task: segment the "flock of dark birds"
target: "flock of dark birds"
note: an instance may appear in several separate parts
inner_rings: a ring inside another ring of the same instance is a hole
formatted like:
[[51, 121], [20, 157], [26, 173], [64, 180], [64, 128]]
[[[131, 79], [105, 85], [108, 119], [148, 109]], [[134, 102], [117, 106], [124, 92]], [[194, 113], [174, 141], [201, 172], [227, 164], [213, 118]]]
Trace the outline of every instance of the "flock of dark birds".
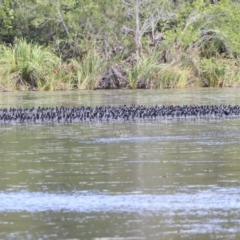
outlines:
[[204, 118], [227, 118], [240, 116], [240, 105], [187, 105], [153, 106], [131, 105], [132, 106], [121, 105], [117, 106], [109, 106], [87, 107], [82, 106], [69, 108], [64, 106], [59, 107], [17, 108], [6, 108], [0, 109], [0, 123], [63, 123], [104, 121], [120, 121], [160, 119], [173, 119], [177, 118], [181, 119]]

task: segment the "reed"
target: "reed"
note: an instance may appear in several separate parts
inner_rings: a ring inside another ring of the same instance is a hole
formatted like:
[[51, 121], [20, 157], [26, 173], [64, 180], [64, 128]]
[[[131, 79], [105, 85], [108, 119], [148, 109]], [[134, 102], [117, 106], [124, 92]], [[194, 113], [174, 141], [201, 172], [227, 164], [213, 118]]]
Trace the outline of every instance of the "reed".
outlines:
[[200, 86], [209, 87], [219, 87], [234, 86], [238, 86], [240, 82], [240, 61], [237, 59], [212, 58], [206, 59], [208, 58], [202, 58], [196, 63], [196, 67], [198, 71], [197, 75], [199, 76], [200, 80]]
[[16, 40], [13, 46], [0, 45], [0, 79], [2, 87], [10, 88], [13, 90], [23, 90], [27, 88], [31, 89], [34, 88], [41, 90], [46, 90], [55, 89], [50, 86], [54, 86], [53, 70], [61, 64], [61, 60], [48, 49], [42, 47], [36, 44], [28, 43], [23, 39], [18, 39], [20, 40]]
[[[222, 74], [218, 80], [217, 85], [217, 86], [226, 87], [235, 86], [239, 86], [240, 84], [240, 61], [237, 59], [216, 59], [218, 68], [222, 69]], [[216, 73], [219, 74], [219, 72]]]
[[73, 80], [75, 86], [79, 89], [94, 89], [100, 76], [106, 71], [107, 67], [107, 63], [105, 62], [94, 48], [92, 48], [84, 55], [81, 61], [77, 61], [76, 59], [72, 59], [70, 62], [71, 68], [71, 77]]
[[159, 88], [182, 88], [187, 86], [188, 85], [191, 74], [191, 73], [190, 69], [186, 68], [182, 68], [180, 64], [174, 63], [176, 64], [161, 64], [157, 80], [156, 81], [156, 87]]
[[81, 60], [72, 59], [68, 62], [64, 62], [52, 52], [48, 49], [32, 43], [27, 43], [23, 38], [15, 41], [13, 46], [0, 45], [0, 86], [2, 90], [25, 90], [29, 89], [42, 90], [61, 90], [78, 88], [79, 89], [94, 89], [96, 83], [99, 77], [106, 69], [107, 63], [104, 62], [96, 50], [92, 48], [83, 56]]
[[[80, 59], [72, 59], [66, 62], [56, 55], [49, 49], [32, 43], [28, 43], [23, 39], [17, 39], [13, 46], [0, 45], [0, 90], [8, 91], [23, 90], [48, 90], [93, 89], [95, 88], [100, 79], [104, 79], [104, 74], [108, 73], [109, 62], [101, 56], [94, 46], [90, 46], [88, 50]], [[164, 49], [157, 48], [141, 55], [141, 57], [130, 62], [123, 60], [119, 63], [126, 79], [126, 84], [122, 87], [126, 87], [134, 89], [139, 88], [181, 88], [190, 86], [199, 87], [215, 87], [236, 86], [240, 86], [240, 61], [235, 58], [211, 57], [213, 58], [202, 57], [198, 49], [194, 48], [185, 49], [172, 46], [168, 47], [164, 46]], [[167, 56], [164, 62], [162, 58], [163, 51], [167, 51]]]
[[144, 55], [136, 62], [132, 68], [128, 68], [127, 72], [128, 76], [128, 83], [131, 88], [176, 88], [186, 87], [188, 85], [190, 76], [193, 76], [189, 67], [183, 67], [180, 62], [166, 63], [162, 63], [160, 60], [162, 54], [160, 50], [156, 50], [152, 51], [150, 55]]
[[133, 65], [127, 65], [126, 68], [127, 75], [128, 87], [135, 89], [138, 88], [155, 88], [154, 83], [157, 76], [160, 68], [159, 63], [159, 59], [160, 55], [159, 55], [158, 51], [154, 51], [149, 54], [142, 54], [142, 55]]

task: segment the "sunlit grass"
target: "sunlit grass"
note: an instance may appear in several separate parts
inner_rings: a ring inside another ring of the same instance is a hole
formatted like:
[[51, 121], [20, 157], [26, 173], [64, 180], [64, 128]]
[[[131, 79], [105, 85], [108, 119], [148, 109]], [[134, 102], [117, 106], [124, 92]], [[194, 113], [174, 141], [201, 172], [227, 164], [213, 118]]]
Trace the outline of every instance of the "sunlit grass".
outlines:
[[106, 70], [106, 65], [95, 49], [91, 49], [83, 56], [81, 60], [73, 59], [68, 62], [64, 62], [50, 50], [41, 46], [35, 44], [29, 43], [22, 39], [20, 39], [15, 41], [13, 46], [0, 45], [0, 89], [9, 91], [33, 89], [38, 90], [62, 90], [78, 88], [79, 89], [93, 89], [99, 77]]
[[72, 68], [71, 70], [72, 72], [72, 77], [74, 80], [75, 84], [78, 89], [94, 89], [99, 77], [106, 71], [107, 64], [101, 57], [97, 52], [95, 49], [91, 49], [84, 55], [81, 61], [77, 61], [76, 59], [71, 60], [70, 64]]
[[22, 39], [18, 39], [20, 40], [16, 40], [13, 46], [0, 45], [0, 77], [2, 85], [4, 80], [7, 89], [11, 86], [11, 88], [17, 90], [21, 90], [27, 88], [35, 88], [41, 90], [49, 90], [49, 85], [54, 85], [53, 81], [54, 78], [51, 77], [53, 70], [61, 64], [61, 60], [49, 50], [44, 48], [41, 46], [29, 43]]
[[[4, 91], [29, 90], [46, 90], [50, 91], [54, 90], [87, 89], [95, 89], [98, 82], [103, 79], [109, 66], [109, 62], [101, 56], [99, 52], [92, 46], [81, 58], [64, 61], [49, 49], [32, 43], [27, 43], [23, 38], [15, 41], [13, 46], [0, 45], [0, 90]], [[143, 54], [139, 58], [129, 62], [122, 60], [118, 63], [110, 62], [110, 64], [120, 64], [122, 69], [126, 74], [126, 83], [124, 87], [135, 89], [140, 88], [180, 88], [192, 86], [197, 87], [215, 87], [240, 86], [240, 63], [238, 59], [210, 58], [204, 58], [196, 51], [188, 51], [186, 52], [182, 49], [169, 49], [167, 61], [161, 61], [162, 49], [156, 49]]]
[[160, 69], [158, 78], [156, 82], [156, 86], [159, 88], [182, 88], [187, 86], [188, 84], [188, 79], [190, 78], [191, 74], [190, 70], [186, 68], [181, 68], [181, 66], [177, 64], [162, 64]]
[[184, 87], [188, 85], [188, 80], [191, 75], [191, 71], [187, 68], [182, 68], [180, 64], [174, 64], [162, 63], [159, 61], [161, 53], [157, 51], [153, 51], [150, 55], [144, 55], [139, 58], [132, 68], [127, 69], [128, 79], [128, 83], [131, 88], [177, 88]]
[[157, 51], [153, 51], [150, 55], [142, 55], [138, 60], [137, 58], [136, 63], [133, 64], [133, 66], [127, 66], [127, 75], [128, 87], [136, 89], [137, 88], [154, 88], [153, 83], [158, 75], [159, 69], [160, 71], [159, 59], [159, 55]]

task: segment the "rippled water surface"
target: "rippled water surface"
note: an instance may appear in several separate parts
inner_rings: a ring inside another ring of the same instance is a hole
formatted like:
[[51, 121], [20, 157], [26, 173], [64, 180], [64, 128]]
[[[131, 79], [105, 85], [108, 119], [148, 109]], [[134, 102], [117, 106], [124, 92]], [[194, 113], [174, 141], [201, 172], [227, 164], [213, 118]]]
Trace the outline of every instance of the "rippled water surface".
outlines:
[[[167, 239], [240, 239], [240, 119], [197, 119], [199, 120], [177, 120], [82, 123], [76, 124], [0, 125], [0, 239]], [[240, 104], [239, 89], [200, 89], [198, 90], [129, 91], [98, 91], [39, 93], [0, 93], [0, 108], [15, 106], [23, 107], [40, 106], [59, 106], [139, 104], [149, 105], [176, 104]]]

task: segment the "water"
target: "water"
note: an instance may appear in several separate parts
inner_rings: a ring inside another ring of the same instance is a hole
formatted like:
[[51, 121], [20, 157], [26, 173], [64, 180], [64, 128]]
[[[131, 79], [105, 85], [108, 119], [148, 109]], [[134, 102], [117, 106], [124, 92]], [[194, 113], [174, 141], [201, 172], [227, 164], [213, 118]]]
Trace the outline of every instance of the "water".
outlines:
[[[240, 165], [239, 161], [240, 151], [240, 119], [217, 120], [213, 119], [180, 120], [87, 123], [76, 124], [12, 125], [1, 125], [0, 133], [0, 239], [167, 239], [238, 239], [240, 235], [240, 192], [239, 177]], [[1, 93], [0, 107], [20, 106], [24, 107], [37, 106], [49, 106], [62, 105], [67, 106], [88, 105], [92, 106], [110, 104], [142, 104], [146, 105], [167, 104], [240, 104], [237, 89], [202, 89], [198, 90], [132, 91], [57, 92], [51, 93]]]

